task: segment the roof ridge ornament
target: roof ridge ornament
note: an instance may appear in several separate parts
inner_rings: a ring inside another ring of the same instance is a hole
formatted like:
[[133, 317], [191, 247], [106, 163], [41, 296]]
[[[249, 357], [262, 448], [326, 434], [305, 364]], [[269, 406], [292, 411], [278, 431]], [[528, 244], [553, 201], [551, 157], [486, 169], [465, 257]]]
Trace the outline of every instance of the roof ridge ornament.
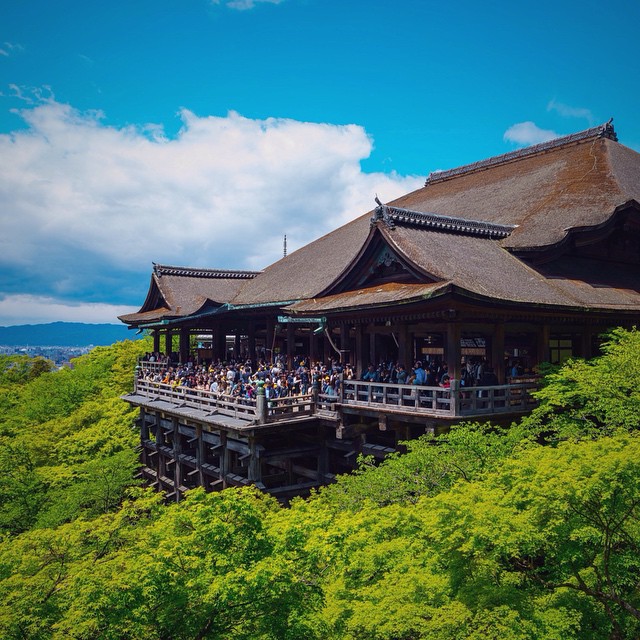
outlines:
[[447, 170], [432, 172], [426, 177], [425, 186], [431, 185], [451, 179], [461, 175], [472, 173], [517, 160], [526, 157], [561, 147], [590, 139], [606, 138], [617, 142], [618, 139], [613, 126], [613, 117], [605, 123], [585, 130], [519, 149], [466, 165]]
[[374, 211], [374, 215], [371, 217], [370, 222], [371, 226], [374, 226], [378, 221], [382, 221], [387, 227], [391, 229], [395, 228], [394, 222], [389, 214], [389, 207], [381, 202], [376, 194], [374, 199], [377, 204], [378, 205]]

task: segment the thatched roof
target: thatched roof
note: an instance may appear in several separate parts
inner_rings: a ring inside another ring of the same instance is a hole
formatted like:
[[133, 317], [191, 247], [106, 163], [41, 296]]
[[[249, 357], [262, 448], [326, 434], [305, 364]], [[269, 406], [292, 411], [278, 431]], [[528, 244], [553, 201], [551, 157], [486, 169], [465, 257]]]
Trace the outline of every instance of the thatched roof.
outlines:
[[[139, 313], [121, 317], [124, 322], [139, 323], [155, 313], [158, 318], [174, 314], [182, 317], [202, 310], [204, 302], [229, 303], [230, 308], [274, 304], [289, 305], [290, 311], [305, 314], [400, 304], [440, 295], [454, 289], [488, 299], [545, 306], [640, 310], [640, 267], [625, 263], [623, 268], [584, 257], [561, 258], [575, 243], [569, 241], [578, 233], [612, 226], [619, 212], [632, 210], [640, 220], [640, 154], [619, 144], [609, 123], [583, 132], [448, 171], [431, 174], [421, 188], [361, 216], [267, 267], [263, 272], [216, 272], [218, 276], [195, 274], [213, 271], [184, 269], [182, 274], [164, 267], [154, 273], [148, 298]], [[414, 276], [414, 280], [374, 286], [365, 283], [346, 291], [347, 274], [365, 268], [364, 257], [376, 233]], [[536, 266], [530, 258], [544, 250], [547, 264]], [[602, 282], [592, 277], [595, 271]]]

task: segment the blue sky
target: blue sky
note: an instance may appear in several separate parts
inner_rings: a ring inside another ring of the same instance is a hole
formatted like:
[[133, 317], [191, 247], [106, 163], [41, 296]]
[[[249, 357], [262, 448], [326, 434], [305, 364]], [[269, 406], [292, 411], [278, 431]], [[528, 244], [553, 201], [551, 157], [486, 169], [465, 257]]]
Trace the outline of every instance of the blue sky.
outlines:
[[0, 24], [0, 325], [69, 320], [116, 322], [116, 314], [138, 309], [144, 299], [153, 262], [220, 268], [263, 268], [281, 256], [284, 233], [291, 251], [372, 207], [375, 194], [386, 201], [420, 186], [430, 171], [454, 167], [613, 119], [621, 143], [640, 151], [640, 58], [636, 49], [640, 5], [637, 1], [459, 2], [349, 0], [140, 0], [111, 3], [69, 0], [3, 1]]

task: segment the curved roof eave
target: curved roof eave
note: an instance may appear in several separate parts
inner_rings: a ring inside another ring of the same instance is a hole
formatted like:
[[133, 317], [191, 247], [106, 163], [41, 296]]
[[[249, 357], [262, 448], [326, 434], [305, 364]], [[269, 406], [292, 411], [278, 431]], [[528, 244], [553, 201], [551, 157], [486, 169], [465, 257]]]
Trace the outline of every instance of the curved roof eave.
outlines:
[[572, 241], [578, 236], [596, 232], [603, 231], [614, 226], [620, 217], [633, 209], [640, 214], [640, 203], [635, 199], [630, 199], [625, 202], [615, 207], [610, 216], [602, 222], [591, 225], [578, 226], [565, 229], [565, 234], [563, 238], [556, 242], [547, 244], [527, 246], [522, 247], [520, 246], [513, 247], [508, 245], [507, 240], [501, 242], [502, 246], [507, 250], [516, 255], [524, 257], [536, 254], [556, 254], [571, 244]]

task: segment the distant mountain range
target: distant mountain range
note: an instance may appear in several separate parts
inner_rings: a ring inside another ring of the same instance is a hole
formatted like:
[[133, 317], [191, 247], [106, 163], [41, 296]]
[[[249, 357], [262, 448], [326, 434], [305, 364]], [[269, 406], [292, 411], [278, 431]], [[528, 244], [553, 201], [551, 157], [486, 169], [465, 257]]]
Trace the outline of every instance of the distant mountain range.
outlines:
[[15, 346], [33, 345], [38, 346], [63, 346], [76, 347], [109, 345], [122, 340], [139, 338], [135, 331], [128, 330], [125, 325], [54, 322], [53, 323], [28, 325], [0, 326], [0, 345]]

